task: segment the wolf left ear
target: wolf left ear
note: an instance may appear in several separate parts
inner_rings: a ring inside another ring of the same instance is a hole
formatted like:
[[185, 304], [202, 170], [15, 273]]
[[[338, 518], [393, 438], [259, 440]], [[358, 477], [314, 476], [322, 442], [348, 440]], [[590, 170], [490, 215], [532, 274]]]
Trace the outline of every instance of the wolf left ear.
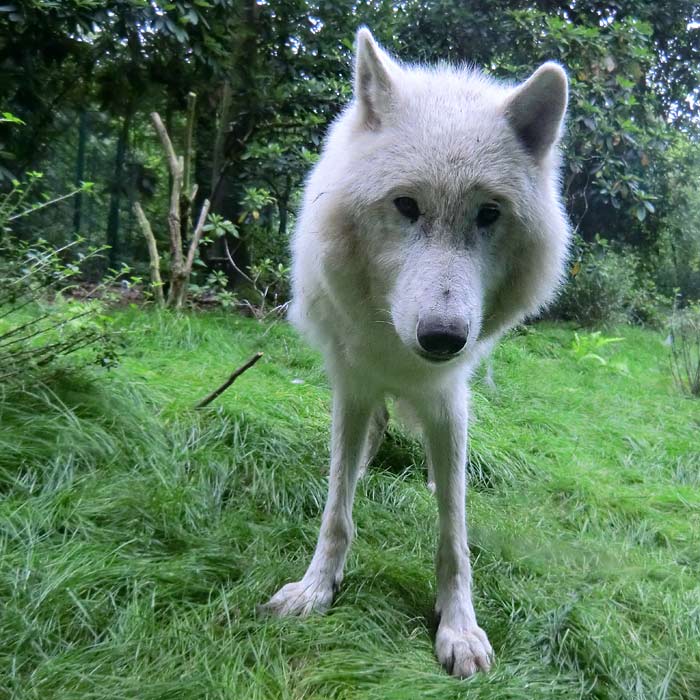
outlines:
[[537, 159], [542, 158], [558, 142], [568, 99], [568, 82], [566, 74], [562, 67], [552, 62], [548, 62], [539, 67], [527, 81], [516, 89], [506, 102], [505, 111], [508, 119], [525, 148]]
[[362, 122], [371, 128], [377, 128], [390, 108], [392, 97], [393, 85], [390, 73], [395, 65], [383, 50], [378, 46], [370, 32], [366, 27], [362, 27], [357, 33], [354, 84], [355, 96], [361, 111]]

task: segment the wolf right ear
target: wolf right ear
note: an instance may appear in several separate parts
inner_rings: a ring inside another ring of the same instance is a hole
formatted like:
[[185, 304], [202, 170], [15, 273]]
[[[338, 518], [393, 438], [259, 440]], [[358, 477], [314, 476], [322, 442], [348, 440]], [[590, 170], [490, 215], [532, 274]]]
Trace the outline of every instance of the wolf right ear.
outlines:
[[392, 100], [393, 82], [390, 74], [395, 68], [395, 64], [377, 44], [371, 33], [365, 26], [358, 31], [356, 42], [356, 50], [354, 84], [355, 97], [361, 111], [362, 123], [373, 129], [380, 126], [383, 118], [389, 110]]
[[526, 149], [537, 159], [542, 158], [559, 139], [568, 98], [568, 79], [562, 67], [553, 62], [548, 62], [539, 67], [527, 81], [516, 89], [507, 100], [505, 108], [506, 116]]

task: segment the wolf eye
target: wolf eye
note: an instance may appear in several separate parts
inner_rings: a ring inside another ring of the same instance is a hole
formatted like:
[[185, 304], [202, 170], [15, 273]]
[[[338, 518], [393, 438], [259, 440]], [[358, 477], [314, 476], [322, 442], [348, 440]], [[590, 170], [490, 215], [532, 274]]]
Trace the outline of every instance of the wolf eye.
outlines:
[[417, 221], [421, 214], [416, 200], [409, 197], [399, 197], [394, 200], [394, 204], [401, 215], [413, 222]]
[[476, 219], [477, 226], [485, 228], [493, 224], [500, 216], [500, 208], [498, 204], [494, 203], [486, 203], [479, 208]]

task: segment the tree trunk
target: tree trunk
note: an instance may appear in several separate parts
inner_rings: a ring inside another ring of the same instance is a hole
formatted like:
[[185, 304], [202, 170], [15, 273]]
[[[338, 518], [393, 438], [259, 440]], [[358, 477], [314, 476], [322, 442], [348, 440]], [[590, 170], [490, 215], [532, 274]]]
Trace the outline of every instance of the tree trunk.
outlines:
[[[200, 182], [212, 181], [211, 206], [213, 212], [235, 223], [241, 211], [239, 202], [242, 193], [240, 172], [247, 145], [258, 125], [261, 98], [257, 77], [257, 66], [260, 60], [259, 6], [256, 0], [245, 0], [238, 5], [238, 40], [232, 48], [231, 72], [219, 95], [219, 118], [217, 123], [205, 109], [198, 110], [198, 125], [196, 133], [198, 153], [197, 164]], [[229, 262], [221, 238], [207, 247], [204, 259], [209, 268], [224, 271], [229, 281], [229, 286], [234, 286], [239, 276], [234, 267]], [[244, 271], [249, 265], [250, 260], [246, 242], [227, 235], [229, 250], [239, 268]], [[210, 134], [214, 134], [214, 140], [208, 138]]]
[[181, 233], [183, 244], [187, 246], [189, 233], [191, 229], [191, 221], [194, 202], [198, 189], [197, 185], [192, 186], [193, 138], [193, 133], [195, 122], [195, 109], [197, 97], [195, 93], [189, 92], [187, 98], [187, 107], [185, 141], [183, 159], [183, 180], [180, 198], [180, 211]]
[[[75, 186], [79, 188], [84, 180], [86, 148], [88, 133], [87, 112], [84, 108], [80, 113], [79, 123], [78, 146], [76, 161]], [[82, 223], [82, 215], [83, 193], [78, 191], [74, 199], [74, 205], [73, 228], [76, 234], [80, 234]]]
[[151, 285], [156, 302], [158, 306], [164, 306], [164, 301], [163, 285], [160, 273], [160, 259], [157, 247], [157, 243], [149, 222], [139, 202], [134, 200], [133, 205], [133, 209], [147, 243], [149, 255]]
[[231, 101], [231, 86], [229, 81], [225, 81], [223, 84], [218, 118], [216, 122], [216, 134], [212, 154], [211, 177], [211, 193], [212, 201], [215, 201], [216, 196], [216, 192], [222, 172], [225, 156], [224, 149], [230, 123]]
[[116, 266], [120, 253], [120, 209], [124, 178], [124, 164], [126, 156], [132, 113], [131, 107], [129, 107], [123, 119], [116, 150], [114, 174], [108, 216], [106, 236], [106, 241], [109, 248], [109, 263], [112, 268]]

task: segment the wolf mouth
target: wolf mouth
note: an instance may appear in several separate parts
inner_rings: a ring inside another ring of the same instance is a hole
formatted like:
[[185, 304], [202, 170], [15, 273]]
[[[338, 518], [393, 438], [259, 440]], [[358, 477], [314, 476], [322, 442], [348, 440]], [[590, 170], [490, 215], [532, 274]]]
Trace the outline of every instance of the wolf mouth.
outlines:
[[417, 354], [422, 358], [433, 364], [440, 364], [448, 362], [457, 358], [461, 353], [454, 354], [450, 355], [441, 355], [426, 353], [418, 350]]

